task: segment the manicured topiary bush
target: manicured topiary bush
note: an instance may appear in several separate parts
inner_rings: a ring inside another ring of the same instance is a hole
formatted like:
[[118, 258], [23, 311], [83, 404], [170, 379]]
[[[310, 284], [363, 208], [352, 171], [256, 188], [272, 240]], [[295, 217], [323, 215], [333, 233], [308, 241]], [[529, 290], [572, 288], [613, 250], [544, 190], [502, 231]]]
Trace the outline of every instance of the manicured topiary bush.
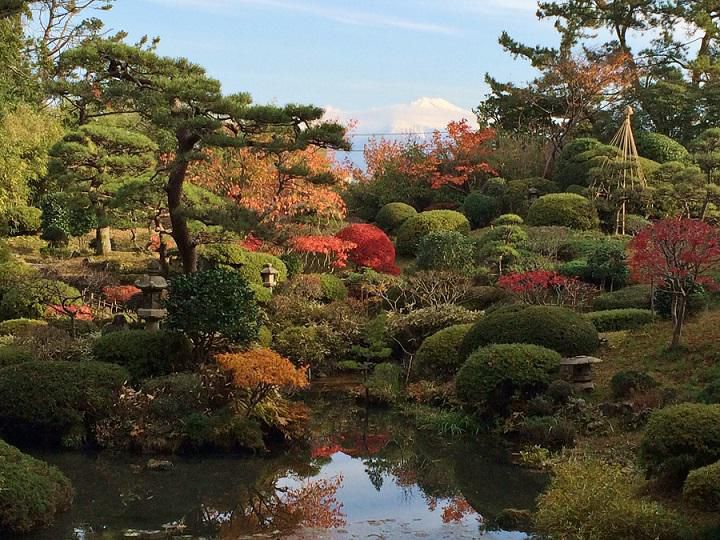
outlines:
[[476, 264], [477, 254], [477, 245], [475, 240], [457, 231], [438, 231], [429, 233], [420, 240], [417, 252], [416, 262], [418, 269], [423, 270], [452, 271], [462, 273], [470, 273]]
[[340, 231], [336, 236], [346, 242], [352, 242], [357, 246], [348, 253], [348, 259], [358, 267], [365, 267], [380, 272], [394, 274], [399, 274], [400, 270], [395, 263], [395, 248], [391, 240], [383, 230], [371, 224], [352, 224]]
[[23, 319], [13, 319], [0, 322], [0, 336], [15, 335], [23, 334], [29, 332], [38, 327], [47, 326], [47, 322], [43, 320], [21, 318]]
[[522, 217], [516, 214], [503, 214], [492, 221], [492, 225], [496, 227], [498, 226], [511, 225], [523, 225], [524, 221]]
[[687, 149], [678, 142], [663, 134], [644, 131], [637, 133], [636, 141], [639, 155], [643, 157], [661, 164], [671, 162], [688, 162], [690, 159], [690, 155]]
[[555, 171], [553, 177], [564, 189], [571, 185], [579, 185], [586, 186], [590, 184], [589, 173], [594, 164], [588, 157], [592, 151], [598, 151], [603, 145], [599, 140], [591, 138], [578, 138], [564, 146], [555, 163]]
[[238, 346], [250, 345], [257, 337], [260, 314], [254, 293], [250, 288], [246, 279], [236, 271], [218, 268], [175, 277], [171, 280], [165, 305], [167, 312], [167, 326], [172, 330], [182, 333], [192, 341], [195, 361], [204, 362], [215, 348], [221, 348], [231, 344]]
[[320, 277], [322, 296], [322, 300], [329, 302], [337, 301], [346, 299], [348, 295], [347, 289], [342, 279], [332, 274], [321, 274]]
[[652, 311], [648, 310], [632, 308], [621, 309], [593, 312], [586, 314], [586, 318], [594, 325], [599, 332], [611, 332], [625, 330], [636, 329], [651, 323], [656, 319]]
[[227, 267], [237, 270], [245, 279], [248, 283], [262, 285], [261, 271], [266, 263], [270, 263], [278, 272], [277, 280], [280, 284], [288, 278], [288, 272], [285, 263], [279, 258], [267, 253], [249, 251], [238, 244], [214, 244], [203, 247], [200, 251], [200, 261], [203, 268]]
[[697, 400], [698, 402], [708, 404], [720, 404], [720, 379], [716, 379], [709, 382], [702, 390], [698, 395]]
[[338, 332], [327, 324], [311, 324], [306, 326], [291, 326], [280, 331], [274, 338], [273, 345], [275, 350], [283, 356], [291, 359], [296, 366], [309, 366], [312, 371], [312, 375], [325, 374], [331, 373], [335, 368], [346, 348]]
[[390, 203], [382, 207], [376, 216], [375, 221], [379, 227], [389, 234], [394, 234], [401, 225], [408, 219], [414, 216], [419, 212], [413, 207], [404, 203], [397, 202], [395, 203]]
[[716, 463], [691, 471], [688, 475], [683, 487], [683, 498], [692, 506], [697, 509], [709, 512], [715, 512], [720, 511], [720, 460]]
[[463, 338], [473, 325], [463, 324], [449, 327], [434, 334], [423, 341], [415, 357], [413, 366], [416, 375], [421, 378], [445, 380], [451, 379], [455, 375], [462, 365], [464, 360], [459, 351]]
[[50, 525], [56, 513], [68, 510], [72, 502], [73, 492], [71, 482], [58, 469], [28, 455], [0, 440], [0, 531], [9, 534], [22, 534]]
[[559, 369], [560, 356], [557, 352], [535, 345], [513, 344], [502, 344], [480, 348], [469, 357], [458, 373], [456, 381], [456, 392], [459, 399], [468, 405], [478, 408], [486, 408], [500, 412], [515, 396], [531, 397], [543, 391]]
[[28, 362], [34, 360], [33, 354], [27, 349], [14, 345], [7, 345], [5, 346], [0, 346], [0, 368], [21, 363]]
[[657, 387], [658, 383], [648, 373], [631, 370], [629, 371], [622, 371], [615, 374], [612, 378], [610, 385], [614, 399], [624, 399], [629, 397], [634, 393], [647, 391]]
[[479, 228], [487, 226], [497, 217], [501, 214], [502, 208], [500, 200], [494, 197], [476, 191], [469, 194], [466, 198], [463, 204], [463, 212], [468, 219], [473, 228]]
[[720, 405], [692, 404], [686, 403], [668, 407], [655, 412], [651, 415], [640, 445], [640, 458], [651, 476], [660, 477], [680, 485], [685, 479], [689, 471], [720, 461]]
[[574, 311], [566, 308], [554, 306], [538, 306], [517, 305], [498, 308], [479, 320], [466, 336], [461, 347], [461, 354], [468, 356], [477, 349], [491, 344], [510, 343], [522, 343], [539, 345], [556, 351], [566, 356], [588, 355], [594, 353], [599, 346], [598, 332], [592, 324]]
[[626, 234], [632, 236], [636, 235], [651, 224], [649, 220], [642, 216], [634, 214], [628, 214], [626, 217], [625, 230]]
[[421, 238], [432, 232], [441, 231], [456, 231], [465, 234], [470, 233], [470, 225], [466, 217], [462, 214], [458, 212], [450, 210], [434, 210], [420, 213], [416, 216], [410, 218], [399, 228], [397, 236], [397, 250], [399, 254], [410, 256], [415, 255], [419, 242]]
[[635, 285], [626, 287], [613, 292], [603, 294], [594, 298], [592, 302], [592, 306], [595, 311], [604, 311], [620, 309], [649, 309], [651, 305], [651, 287], [648, 285]]
[[68, 447], [77, 447], [94, 438], [95, 424], [109, 415], [119, 395], [120, 389], [130, 374], [121, 366], [97, 362], [33, 361], [10, 366], [0, 369], [0, 429], [7, 437], [58, 444]]
[[127, 368], [134, 382], [147, 378], [160, 376], [189, 369], [192, 365], [192, 345], [187, 338], [180, 334], [168, 332], [151, 332], [144, 330], [128, 330], [105, 334], [93, 343], [93, 355], [97, 361], [121, 365]]
[[543, 196], [533, 203], [528, 212], [527, 223], [532, 226], [562, 226], [580, 230], [592, 230], [598, 228], [599, 222], [596, 209], [590, 200], [577, 194], [567, 193], [556, 193]]

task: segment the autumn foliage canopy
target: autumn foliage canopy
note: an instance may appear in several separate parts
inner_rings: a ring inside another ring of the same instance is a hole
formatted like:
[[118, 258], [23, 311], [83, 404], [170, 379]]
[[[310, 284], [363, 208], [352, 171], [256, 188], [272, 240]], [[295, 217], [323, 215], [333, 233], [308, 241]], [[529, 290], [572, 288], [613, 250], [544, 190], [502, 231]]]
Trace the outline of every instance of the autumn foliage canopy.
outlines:
[[349, 260], [358, 266], [369, 268], [379, 272], [399, 275], [400, 269], [395, 265], [396, 253], [394, 245], [386, 233], [376, 226], [369, 224], [352, 224], [341, 231], [335, 236], [346, 242], [355, 244], [355, 248], [349, 252]]
[[346, 267], [350, 252], [357, 247], [356, 243], [343, 240], [337, 237], [329, 235], [310, 235], [308, 236], [300, 236], [293, 238], [290, 242], [291, 249], [305, 258], [306, 267], [314, 267], [317, 269], [324, 267], [331, 269], [340, 269]]

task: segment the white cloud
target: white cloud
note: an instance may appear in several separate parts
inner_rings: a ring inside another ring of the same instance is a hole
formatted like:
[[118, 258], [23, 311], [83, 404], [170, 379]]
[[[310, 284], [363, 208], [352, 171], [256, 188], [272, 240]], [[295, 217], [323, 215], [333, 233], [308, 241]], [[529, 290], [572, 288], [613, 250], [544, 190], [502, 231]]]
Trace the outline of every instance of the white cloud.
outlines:
[[458, 29], [449, 26], [415, 20], [403, 17], [389, 16], [371, 12], [329, 7], [306, 1], [292, 0], [154, 0], [157, 2], [188, 6], [221, 12], [226, 15], [233, 15], [233, 9], [242, 6], [254, 6], [303, 13], [345, 24], [359, 26], [396, 28], [410, 31], [450, 35], [459, 33]]

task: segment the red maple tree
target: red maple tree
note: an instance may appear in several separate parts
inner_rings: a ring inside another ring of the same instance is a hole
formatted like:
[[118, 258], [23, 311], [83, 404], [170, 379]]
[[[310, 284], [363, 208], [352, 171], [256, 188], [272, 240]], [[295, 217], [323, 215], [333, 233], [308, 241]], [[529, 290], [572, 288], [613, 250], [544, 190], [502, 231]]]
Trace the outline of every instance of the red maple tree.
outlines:
[[334, 269], [344, 268], [347, 264], [350, 252], [356, 247], [355, 243], [343, 240], [334, 236], [326, 235], [310, 235], [308, 236], [300, 236], [293, 238], [290, 242], [291, 249], [304, 257], [305, 261], [305, 268], [317, 271], [331, 271]]
[[376, 226], [369, 224], [352, 224], [340, 231], [336, 236], [342, 240], [357, 245], [349, 253], [349, 260], [358, 266], [369, 268], [379, 272], [399, 275], [400, 269], [395, 265], [396, 253], [394, 245], [386, 233]]
[[720, 234], [718, 229], [702, 221], [685, 218], [670, 218], [655, 223], [635, 236], [629, 246], [630, 252], [629, 263], [632, 277], [637, 281], [651, 283], [660, 290], [668, 292], [672, 296], [671, 310], [673, 329], [671, 348], [677, 347], [681, 341], [683, 325], [686, 317], [688, 297], [699, 286], [713, 286], [717, 284], [709, 273], [720, 265]]

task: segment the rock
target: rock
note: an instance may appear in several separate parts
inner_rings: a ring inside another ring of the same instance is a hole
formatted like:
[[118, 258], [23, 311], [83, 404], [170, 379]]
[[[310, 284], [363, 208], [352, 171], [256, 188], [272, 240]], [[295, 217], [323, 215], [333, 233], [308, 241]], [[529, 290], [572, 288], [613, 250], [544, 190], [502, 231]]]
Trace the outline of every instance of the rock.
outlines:
[[173, 467], [173, 463], [169, 461], [165, 460], [160, 460], [150, 459], [146, 465], [147, 470], [154, 471], [170, 471]]

